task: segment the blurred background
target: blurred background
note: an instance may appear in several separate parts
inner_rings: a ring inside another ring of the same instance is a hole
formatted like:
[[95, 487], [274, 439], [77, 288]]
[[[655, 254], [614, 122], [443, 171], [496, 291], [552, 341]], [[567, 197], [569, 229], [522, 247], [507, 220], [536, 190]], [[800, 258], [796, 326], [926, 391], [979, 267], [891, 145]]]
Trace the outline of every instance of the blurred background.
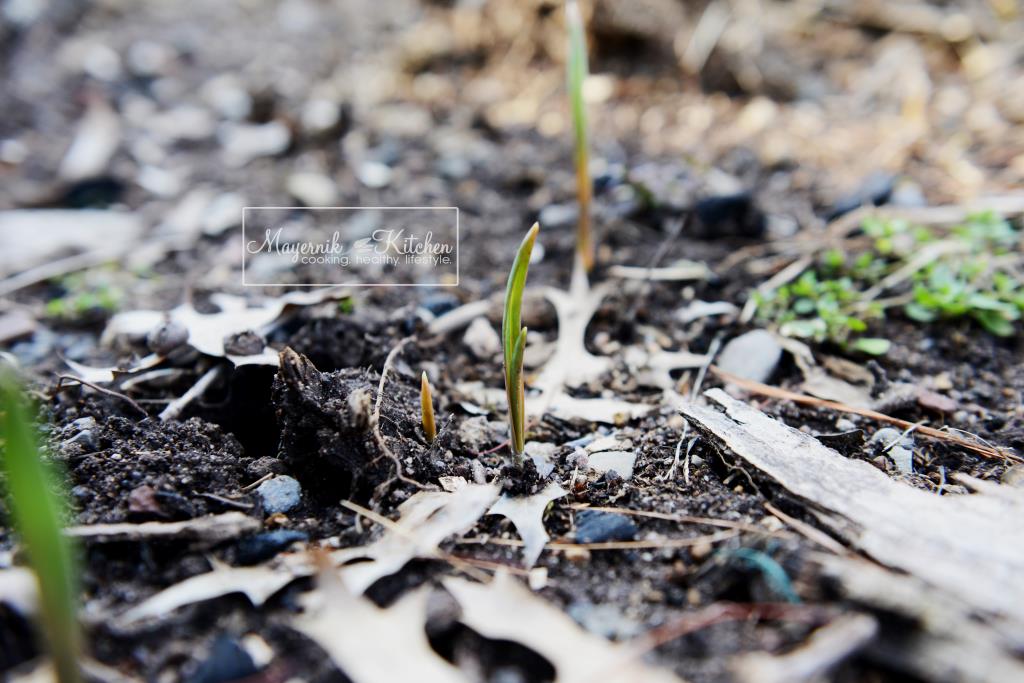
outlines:
[[[487, 276], [534, 217], [549, 227], [565, 226], [564, 249], [571, 249], [574, 198], [570, 125], [564, 82], [565, 31], [562, 4], [553, 0], [308, 0], [170, 3], [117, 0], [2, 0], [0, 21], [0, 208], [90, 208], [130, 213], [132, 225], [106, 234], [133, 247], [114, 251], [141, 272], [199, 244], [204, 254], [178, 264], [200, 287], [235, 288], [241, 206], [292, 203], [311, 205], [456, 205], [462, 208], [466, 239], [493, 234], [497, 242], [477, 245], [476, 274]], [[1018, 0], [710, 0], [585, 0], [592, 74], [587, 83], [599, 230], [656, 205], [664, 216], [684, 210], [700, 197], [753, 193], [758, 216], [740, 215], [733, 225], [711, 225], [702, 236], [731, 231], [759, 239], [814, 228], [862, 203], [917, 205], [958, 202], [1019, 187], [1024, 179], [1024, 37]], [[9, 211], [0, 220], [3, 276], [46, 261], [85, 229], [35, 218], [30, 231]]]

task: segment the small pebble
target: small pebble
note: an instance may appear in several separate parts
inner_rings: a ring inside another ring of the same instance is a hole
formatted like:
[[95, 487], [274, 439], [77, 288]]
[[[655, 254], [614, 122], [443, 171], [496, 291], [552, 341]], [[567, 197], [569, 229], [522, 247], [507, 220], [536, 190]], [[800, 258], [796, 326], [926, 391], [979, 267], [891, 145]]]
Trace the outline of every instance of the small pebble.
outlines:
[[226, 354], [237, 356], [249, 356], [261, 354], [265, 347], [265, 341], [262, 336], [251, 330], [246, 331], [230, 335], [224, 340], [224, 349]]
[[636, 538], [638, 530], [633, 521], [627, 516], [615, 513], [590, 510], [584, 510], [577, 513], [575, 519], [576, 523], [575, 540], [579, 543], [597, 543], [611, 541], [628, 541]]
[[1024, 465], [1014, 465], [1006, 470], [1001, 477], [1000, 480], [1002, 484], [1019, 488], [1024, 488]]
[[152, 352], [158, 355], [165, 356], [186, 343], [189, 337], [189, 330], [179, 322], [168, 320], [155, 327], [147, 336], [147, 345]]
[[258, 670], [250, 656], [234, 637], [225, 633], [218, 636], [211, 647], [208, 655], [195, 671], [192, 676], [186, 679], [187, 683], [223, 683], [253, 676]]
[[475, 357], [480, 360], [489, 360], [495, 357], [501, 350], [501, 341], [498, 334], [485, 317], [479, 317], [470, 324], [463, 337], [463, 342]]
[[357, 171], [357, 177], [360, 182], [367, 187], [373, 189], [378, 189], [386, 187], [390, 184], [392, 176], [392, 169], [385, 164], [375, 161], [367, 161], [360, 165]]
[[286, 182], [286, 188], [290, 195], [307, 207], [319, 207], [333, 205], [337, 198], [337, 186], [332, 179], [321, 173], [309, 172], [293, 173]]
[[269, 515], [286, 512], [298, 506], [301, 501], [301, 486], [298, 481], [287, 475], [275, 477], [264, 482], [255, 491], [260, 496], [263, 506], [264, 512]]
[[295, 530], [279, 529], [273, 531], [261, 533], [241, 539], [236, 545], [237, 551], [236, 558], [239, 564], [248, 565], [256, 564], [273, 557], [290, 546], [294, 543], [308, 540], [308, 534]]

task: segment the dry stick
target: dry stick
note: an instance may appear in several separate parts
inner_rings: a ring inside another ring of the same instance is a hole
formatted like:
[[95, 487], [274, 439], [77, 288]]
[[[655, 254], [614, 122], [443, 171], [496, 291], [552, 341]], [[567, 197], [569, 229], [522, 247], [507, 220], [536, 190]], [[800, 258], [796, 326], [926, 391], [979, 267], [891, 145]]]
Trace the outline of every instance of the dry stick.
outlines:
[[[771, 277], [756, 288], [758, 294], [765, 295], [778, 289], [800, 276], [813, 262], [811, 258], [806, 256], [797, 259]], [[743, 308], [739, 319], [740, 323], [747, 323], [753, 318], [757, 307], [757, 298], [750, 295]]]
[[955, 242], [938, 242], [926, 246], [901, 267], [891, 273], [859, 296], [861, 301], [870, 301], [876, 298], [883, 292], [913, 277], [916, 273], [932, 263], [942, 256], [969, 252], [968, 245]]
[[380, 429], [380, 414], [384, 393], [384, 389], [388, 372], [398, 354], [405, 345], [414, 339], [412, 337], [406, 337], [398, 342], [389, 353], [382, 368], [380, 381], [378, 387], [378, 392], [372, 417], [372, 429], [376, 443], [381, 450], [394, 464], [396, 478], [404, 483], [412, 485], [420, 489], [427, 489], [431, 488], [415, 480], [405, 476], [402, 471], [401, 463], [398, 457], [388, 446]]
[[803, 233], [796, 237], [758, 244], [742, 248], [727, 256], [717, 267], [721, 273], [741, 263], [768, 253], [782, 253], [788, 249], [804, 255], [813, 253], [824, 247], [836, 244], [860, 226], [865, 218], [874, 217], [885, 219], [902, 219], [921, 225], [952, 225], [964, 220], [973, 213], [985, 210], [991, 210], [1003, 216], [1011, 216], [1024, 213], [1024, 194], [1012, 194], [978, 199], [968, 204], [927, 207], [885, 207], [863, 206], [830, 222], [822, 234], [810, 235]]
[[[712, 534], [682, 539], [666, 539], [646, 541], [617, 541], [586, 543], [550, 542], [544, 545], [544, 549], [554, 551], [593, 550], [629, 550], [683, 548], [705, 543], [712, 543], [733, 538], [739, 534], [739, 529], [730, 529]], [[515, 547], [522, 547], [526, 544], [520, 539], [487, 538], [464, 538], [456, 540], [458, 544], [467, 545], [471, 544], [492, 545]], [[759, 532], [772, 536], [771, 532], [762, 530]]]
[[[886, 415], [873, 410], [855, 407], [838, 402], [821, 399], [738, 377], [713, 366], [711, 370], [724, 381], [756, 394], [789, 401], [799, 404], [827, 408], [840, 412], [854, 414], [901, 427], [906, 429], [916, 424], [911, 422]], [[1000, 448], [976, 443], [952, 435], [942, 430], [924, 426], [919, 426], [916, 431], [920, 434], [939, 441], [953, 444], [974, 452], [986, 458], [1009, 460], [1018, 463], [1024, 462], [1024, 458]]]
[[694, 401], [698, 395], [705, 379], [707, 371], [712, 364], [721, 346], [722, 335], [718, 332], [712, 340], [706, 355], [706, 361], [700, 368], [690, 393], [690, 401]]
[[721, 519], [659, 512], [653, 511], [635, 510], [627, 508], [592, 506], [584, 504], [570, 504], [565, 507], [576, 510], [589, 510], [614, 513], [681, 523], [686, 523], [718, 527], [770, 536], [779, 536], [775, 532], [749, 524]]
[[679, 619], [655, 628], [649, 631], [630, 646], [631, 654], [637, 657], [677, 638], [722, 622], [752, 619], [815, 622], [820, 621], [827, 612], [819, 607], [788, 603], [714, 603], [696, 612], [684, 615]]
[[201, 376], [199, 380], [191, 387], [182, 396], [168, 404], [165, 408], [159, 415], [160, 421], [168, 421], [178, 418], [184, 409], [193, 401], [199, 398], [219, 376], [223, 366], [217, 364]]
[[851, 554], [847, 548], [827, 534], [815, 527], [783, 512], [770, 503], [765, 501], [764, 507], [773, 515], [813, 542], [834, 553], [841, 556], [847, 556]]
[[62, 374], [58, 376], [58, 382], [54, 393], [60, 392], [66, 381], [72, 381], [90, 388], [101, 393], [124, 400], [144, 416], [148, 418], [148, 413], [137, 403], [129, 397], [119, 392], [106, 388], [72, 375]]

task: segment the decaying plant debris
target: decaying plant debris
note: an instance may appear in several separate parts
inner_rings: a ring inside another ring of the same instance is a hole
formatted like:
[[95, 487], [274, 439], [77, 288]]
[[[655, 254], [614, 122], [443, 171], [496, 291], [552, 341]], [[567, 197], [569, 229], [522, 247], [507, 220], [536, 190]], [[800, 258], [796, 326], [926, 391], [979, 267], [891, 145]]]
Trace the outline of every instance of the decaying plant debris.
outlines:
[[[63, 534], [79, 545], [84, 678], [105, 681], [524, 681], [832, 682], [917, 680], [946, 683], [1024, 680], [1022, 486], [1024, 118], [1020, 7], [1011, 2], [787, 2], [548, 0], [310, 2], [279, 3], [7, 3], [0, 10], [0, 304], [0, 354], [36, 403], [46, 459], [59, 460], [69, 510]], [[462, 223], [458, 288], [290, 287], [330, 277], [315, 264], [273, 273], [284, 286], [245, 288], [240, 267], [242, 207], [253, 205], [459, 206]], [[43, 642], [47, 601], [5, 498], [0, 504], [0, 678], [52, 682]], [[502, 293], [525, 228], [540, 223], [512, 334], [513, 382], [506, 377]]]

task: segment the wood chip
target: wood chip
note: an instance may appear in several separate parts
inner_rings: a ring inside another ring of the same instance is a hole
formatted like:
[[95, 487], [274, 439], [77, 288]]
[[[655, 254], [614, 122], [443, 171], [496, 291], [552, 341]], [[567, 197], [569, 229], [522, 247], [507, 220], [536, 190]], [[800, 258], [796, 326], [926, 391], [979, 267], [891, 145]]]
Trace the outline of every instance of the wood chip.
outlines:
[[865, 461], [846, 459], [811, 436], [795, 430], [734, 399], [718, 388], [704, 394], [725, 409], [725, 414], [697, 404], [683, 408], [683, 413], [710, 441], [735, 454], [814, 507], [821, 521], [877, 560], [919, 577], [937, 588], [958, 596], [978, 610], [996, 615], [1008, 615], [1024, 623], [1024, 585], [1018, 580], [1024, 571], [1024, 527], [1018, 522], [1024, 514], [1024, 493], [1014, 489], [1014, 495], [936, 496], [891, 479]]

